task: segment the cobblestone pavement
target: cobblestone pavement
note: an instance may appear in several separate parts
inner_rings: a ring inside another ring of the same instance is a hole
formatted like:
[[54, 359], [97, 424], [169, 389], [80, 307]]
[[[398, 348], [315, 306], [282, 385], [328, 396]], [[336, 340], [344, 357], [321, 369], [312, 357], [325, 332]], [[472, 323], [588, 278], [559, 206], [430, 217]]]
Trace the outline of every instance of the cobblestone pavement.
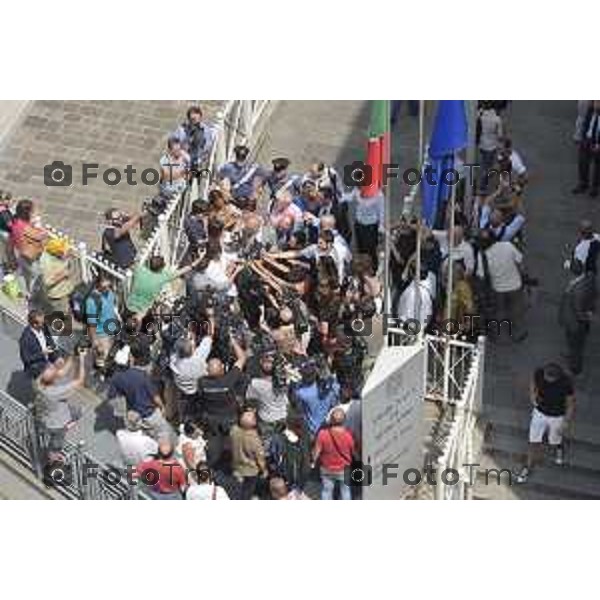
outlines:
[[[183, 120], [189, 101], [52, 101], [37, 100], [29, 104], [7, 137], [0, 139], [0, 188], [12, 192], [14, 196], [26, 196], [39, 198], [46, 222], [87, 243], [94, 249], [98, 248], [104, 210], [113, 206], [129, 211], [137, 210], [144, 198], [152, 195], [157, 188], [141, 184], [140, 174], [145, 168], [157, 168], [159, 157], [165, 146], [167, 135]], [[124, 174], [120, 184], [113, 187], [105, 184], [101, 177], [91, 180], [87, 186], [81, 185], [81, 162], [98, 163], [100, 175], [106, 168], [115, 167], [122, 171], [130, 163], [136, 170], [137, 187], [128, 185]], [[43, 179], [43, 166], [54, 161], [60, 161], [73, 166], [73, 185], [68, 187], [45, 187]], [[213, 116], [222, 101], [202, 101], [206, 116]], [[11, 113], [12, 106], [3, 111], [0, 105], [0, 112]]]

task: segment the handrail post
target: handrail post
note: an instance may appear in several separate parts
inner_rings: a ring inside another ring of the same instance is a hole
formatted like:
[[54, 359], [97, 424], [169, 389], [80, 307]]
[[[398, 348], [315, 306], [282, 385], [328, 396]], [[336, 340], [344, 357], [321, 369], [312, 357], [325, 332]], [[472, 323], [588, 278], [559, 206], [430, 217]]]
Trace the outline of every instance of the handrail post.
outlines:
[[216, 133], [214, 164], [219, 165], [226, 163], [228, 148], [228, 142], [225, 129], [225, 112], [222, 110], [217, 113], [217, 117], [215, 125]]
[[37, 428], [36, 421], [32, 413], [28, 409], [27, 418], [27, 424], [30, 443], [31, 457], [32, 464], [36, 477], [41, 480], [43, 477], [43, 471], [39, 434]]
[[88, 257], [87, 250], [87, 246], [85, 242], [80, 242], [78, 245], [79, 256], [81, 273], [82, 281], [85, 283], [89, 283], [90, 279], [90, 274], [89, 267], [87, 259]]
[[168, 231], [168, 216], [164, 213], [158, 216], [158, 222], [159, 235], [158, 242], [160, 254], [164, 259], [166, 264], [170, 264], [169, 232]]

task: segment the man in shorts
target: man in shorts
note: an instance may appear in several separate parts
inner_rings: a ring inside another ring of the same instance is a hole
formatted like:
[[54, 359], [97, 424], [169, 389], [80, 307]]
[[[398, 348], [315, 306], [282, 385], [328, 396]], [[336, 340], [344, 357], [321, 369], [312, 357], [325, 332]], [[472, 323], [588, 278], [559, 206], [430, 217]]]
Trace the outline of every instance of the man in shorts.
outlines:
[[528, 462], [516, 478], [516, 483], [525, 483], [535, 465], [540, 462], [544, 435], [547, 435], [548, 444], [554, 449], [555, 455], [554, 463], [560, 466], [564, 464], [563, 439], [563, 433], [573, 419], [575, 404], [574, 388], [571, 380], [561, 367], [554, 363], [549, 363], [543, 367], [536, 369], [531, 386], [531, 400], [533, 408], [529, 432], [529, 441]]

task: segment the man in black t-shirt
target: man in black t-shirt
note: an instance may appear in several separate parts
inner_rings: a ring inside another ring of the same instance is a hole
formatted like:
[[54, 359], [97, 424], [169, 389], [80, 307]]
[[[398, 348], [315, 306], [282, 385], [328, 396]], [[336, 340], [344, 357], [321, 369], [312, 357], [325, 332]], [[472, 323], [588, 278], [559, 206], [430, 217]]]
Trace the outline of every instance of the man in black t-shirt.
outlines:
[[127, 269], [134, 263], [137, 251], [130, 235], [130, 230], [140, 222], [141, 215], [128, 216], [117, 209], [112, 208], [106, 211], [105, 216], [107, 224], [102, 236], [102, 251], [104, 256], [123, 269]]
[[563, 433], [573, 418], [575, 403], [574, 390], [572, 381], [560, 366], [554, 363], [550, 363], [535, 370], [531, 385], [530, 396], [533, 408], [529, 432], [529, 443], [528, 462], [517, 477], [517, 483], [525, 483], [534, 465], [540, 462], [543, 438], [546, 433], [548, 444], [555, 450], [555, 464], [562, 465], [564, 461], [563, 450]]
[[237, 341], [232, 336], [231, 343], [236, 359], [234, 364], [226, 373], [224, 363], [218, 358], [210, 358], [207, 363], [207, 375], [199, 380], [198, 394], [203, 423], [207, 430], [208, 436], [207, 462], [212, 467], [217, 466], [222, 457], [231, 426], [237, 421], [240, 404], [238, 400], [244, 378], [243, 372], [246, 361], [246, 353]]

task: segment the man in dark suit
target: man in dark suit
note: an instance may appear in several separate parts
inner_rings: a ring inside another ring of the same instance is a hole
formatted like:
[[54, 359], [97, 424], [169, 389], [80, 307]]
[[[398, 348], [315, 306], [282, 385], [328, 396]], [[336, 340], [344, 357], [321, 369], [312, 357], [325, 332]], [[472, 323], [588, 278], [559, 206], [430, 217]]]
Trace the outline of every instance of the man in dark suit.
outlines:
[[583, 354], [586, 340], [589, 333], [590, 324], [595, 306], [596, 298], [595, 279], [593, 273], [585, 270], [584, 264], [575, 258], [571, 263], [571, 271], [574, 277], [568, 284], [562, 296], [559, 311], [559, 325], [564, 328], [567, 342], [567, 358], [570, 370], [575, 375], [581, 373], [583, 364]]
[[596, 100], [591, 103], [582, 122], [581, 131], [581, 139], [579, 142], [579, 159], [578, 163], [579, 173], [579, 181], [573, 192], [575, 194], [585, 193], [589, 188], [591, 197], [598, 196], [600, 184], [600, 101]]
[[23, 331], [20, 338], [19, 343], [20, 356], [24, 366], [24, 370], [32, 379], [36, 379], [44, 370], [48, 364], [53, 363], [58, 357], [56, 345], [52, 339], [44, 322], [44, 314], [38, 310], [31, 310], [28, 316], [28, 325]]

